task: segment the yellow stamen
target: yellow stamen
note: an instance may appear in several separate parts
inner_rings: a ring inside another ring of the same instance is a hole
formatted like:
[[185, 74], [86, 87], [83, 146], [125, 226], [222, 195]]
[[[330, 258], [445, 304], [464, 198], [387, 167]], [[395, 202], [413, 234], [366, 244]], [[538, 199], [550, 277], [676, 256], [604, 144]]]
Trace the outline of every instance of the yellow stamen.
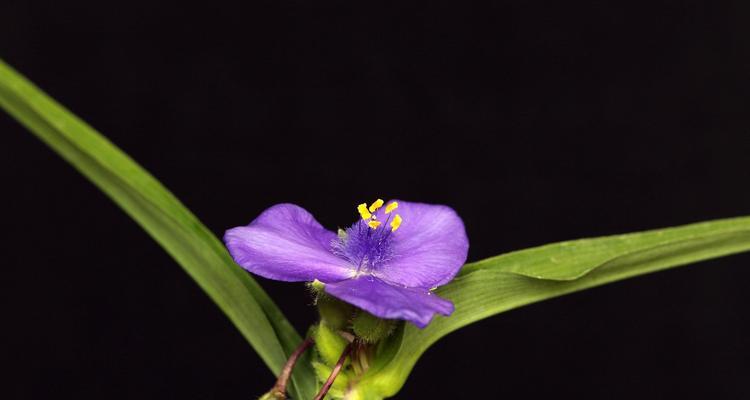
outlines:
[[392, 229], [390, 230], [395, 231], [400, 227], [400, 226], [403, 220], [402, 219], [399, 215], [397, 213], [391, 222], [390, 225]]
[[380, 221], [372, 220], [368, 222], [368, 226], [373, 229], [376, 229], [379, 225], [380, 227], [381, 223]]
[[372, 214], [384, 204], [384, 201], [382, 199], [378, 199], [370, 205], [369, 210]]
[[398, 207], [398, 203], [394, 201], [395, 202], [392, 202], [386, 206], [385, 213], [388, 214], [390, 213]]
[[357, 209], [359, 213], [363, 220], [367, 220], [371, 218], [372, 217], [371, 213], [367, 210], [367, 204], [365, 203], [361, 203], [363, 204], [358, 205]]

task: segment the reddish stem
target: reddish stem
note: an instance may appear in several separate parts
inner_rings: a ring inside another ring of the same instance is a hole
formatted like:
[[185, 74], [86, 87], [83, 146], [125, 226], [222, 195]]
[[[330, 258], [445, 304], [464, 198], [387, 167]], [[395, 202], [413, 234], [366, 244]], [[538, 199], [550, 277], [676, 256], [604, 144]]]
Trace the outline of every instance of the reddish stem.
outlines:
[[319, 392], [315, 397], [314, 400], [323, 400], [338, 375], [342, 369], [345, 362], [348, 356], [352, 349], [352, 345], [353, 344], [349, 343], [344, 350], [337, 362], [328, 378]]
[[294, 367], [300, 357], [315, 341], [309, 336], [294, 350], [285, 364], [280, 375], [279, 376], [275, 385], [271, 391], [275, 393], [276, 397], [282, 399], [286, 398], [286, 388]]

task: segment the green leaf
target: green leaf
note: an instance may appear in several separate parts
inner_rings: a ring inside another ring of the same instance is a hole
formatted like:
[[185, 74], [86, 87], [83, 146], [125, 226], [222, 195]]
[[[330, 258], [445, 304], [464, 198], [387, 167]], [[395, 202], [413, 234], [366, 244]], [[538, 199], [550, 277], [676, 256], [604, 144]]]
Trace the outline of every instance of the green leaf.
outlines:
[[[274, 373], [280, 372], [288, 356], [302, 340], [275, 304], [255, 281], [235, 264], [220, 241], [158, 181], [103, 136], [45, 94], [4, 62], [0, 61], [0, 106], [20, 122], [97, 186], [145, 229], [185, 270], [216, 303], [236, 326]], [[295, 370], [291, 390], [295, 398], [312, 398], [316, 389], [315, 374], [308, 362], [300, 362]], [[274, 383], [269, 379], [269, 388]]]
[[427, 348], [443, 336], [462, 327], [487, 317], [532, 303], [639, 275], [750, 250], [750, 216], [687, 225], [679, 227], [597, 238], [561, 242], [514, 252], [466, 265], [455, 280], [437, 290], [437, 294], [453, 301], [457, 310], [449, 317], [438, 317], [423, 331], [408, 323], [402, 336], [392, 339], [393, 355], [389, 360], [381, 360], [382, 365], [369, 371], [358, 387], [363, 398], [378, 398], [392, 396], [400, 389], [414, 365]]

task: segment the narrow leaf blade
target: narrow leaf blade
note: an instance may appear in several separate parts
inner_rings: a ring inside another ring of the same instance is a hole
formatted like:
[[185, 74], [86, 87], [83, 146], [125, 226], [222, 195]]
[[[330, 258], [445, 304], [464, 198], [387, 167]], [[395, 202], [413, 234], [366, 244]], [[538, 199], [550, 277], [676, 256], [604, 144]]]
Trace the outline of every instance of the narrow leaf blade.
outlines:
[[453, 301], [457, 310], [448, 318], [438, 317], [424, 331], [408, 324], [404, 330], [403, 336], [393, 339], [393, 357], [363, 380], [361, 384], [371, 386], [369, 390], [386, 397], [397, 393], [420, 356], [436, 341], [451, 332], [481, 319], [532, 303], [644, 274], [750, 250], [750, 216], [699, 223], [671, 228], [598, 238], [567, 241], [514, 252], [466, 265], [454, 281], [438, 289], [437, 293]]
[[[0, 60], [0, 106], [38, 137], [97, 186], [145, 229], [187, 272], [226, 314], [274, 373], [280, 372], [287, 357], [300, 341], [300, 337], [272, 300], [252, 278], [235, 264], [219, 240], [157, 180], [99, 133], [48, 96], [5, 63]], [[316, 385], [314, 373], [308, 363], [300, 363], [294, 374], [291, 390], [296, 398], [313, 397]]]

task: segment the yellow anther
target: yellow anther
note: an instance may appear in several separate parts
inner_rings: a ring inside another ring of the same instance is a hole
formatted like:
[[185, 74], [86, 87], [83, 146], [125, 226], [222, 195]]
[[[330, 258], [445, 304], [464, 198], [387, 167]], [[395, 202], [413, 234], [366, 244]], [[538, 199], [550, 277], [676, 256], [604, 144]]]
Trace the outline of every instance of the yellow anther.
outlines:
[[392, 231], [396, 231], [400, 226], [403, 220], [402, 219], [400, 215], [396, 214], [390, 224], [391, 228]]
[[371, 218], [372, 216], [370, 212], [368, 211], [366, 203], [361, 203], [363, 204], [358, 205], [357, 209], [359, 213], [363, 220], [367, 220]]
[[388, 214], [390, 213], [397, 208], [398, 208], [398, 203], [394, 201], [390, 203], [386, 206], [385, 213]]
[[368, 222], [368, 226], [373, 229], [375, 229], [382, 224], [381, 223], [381, 222], [376, 220], [372, 220]]
[[370, 205], [369, 210], [372, 214], [384, 204], [384, 201], [382, 199], [378, 199]]

